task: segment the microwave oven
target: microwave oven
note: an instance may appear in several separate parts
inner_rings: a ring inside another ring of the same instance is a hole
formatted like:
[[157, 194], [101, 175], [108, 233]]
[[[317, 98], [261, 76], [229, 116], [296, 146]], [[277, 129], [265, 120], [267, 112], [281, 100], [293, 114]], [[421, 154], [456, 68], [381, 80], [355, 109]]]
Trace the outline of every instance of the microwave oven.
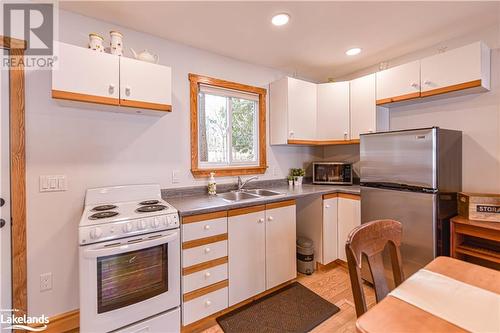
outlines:
[[352, 172], [352, 164], [348, 163], [338, 162], [313, 162], [313, 184], [321, 184], [344, 185], [352, 185], [353, 181]]

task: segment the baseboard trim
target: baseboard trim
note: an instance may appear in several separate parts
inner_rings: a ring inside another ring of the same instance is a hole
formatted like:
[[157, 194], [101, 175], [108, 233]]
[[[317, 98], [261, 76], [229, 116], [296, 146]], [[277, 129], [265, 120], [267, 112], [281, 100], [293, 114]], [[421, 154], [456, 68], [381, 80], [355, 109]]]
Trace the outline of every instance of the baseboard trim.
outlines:
[[[79, 328], [79, 309], [71, 311], [49, 317], [49, 322], [47, 325], [47, 329], [42, 332], [47, 333], [64, 333], [73, 331]], [[30, 327], [38, 327], [34, 325]]]

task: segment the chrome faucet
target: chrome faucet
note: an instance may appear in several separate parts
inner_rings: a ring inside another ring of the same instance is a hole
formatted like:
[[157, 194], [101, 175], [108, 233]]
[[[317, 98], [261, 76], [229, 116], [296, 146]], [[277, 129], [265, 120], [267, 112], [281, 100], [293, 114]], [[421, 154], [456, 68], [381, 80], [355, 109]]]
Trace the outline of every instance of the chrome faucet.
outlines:
[[250, 178], [244, 181], [243, 182], [240, 176], [238, 176], [238, 182], [237, 180], [238, 187], [238, 191], [242, 191], [244, 186], [249, 182], [253, 180], [258, 179], [258, 177], [256, 176]]

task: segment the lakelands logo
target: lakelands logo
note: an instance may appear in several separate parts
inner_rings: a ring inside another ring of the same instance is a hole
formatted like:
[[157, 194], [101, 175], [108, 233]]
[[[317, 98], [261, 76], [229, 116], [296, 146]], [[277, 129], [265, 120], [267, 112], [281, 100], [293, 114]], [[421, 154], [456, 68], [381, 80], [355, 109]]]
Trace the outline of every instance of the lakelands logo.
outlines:
[[26, 41], [26, 48], [24, 51], [24, 57], [4, 57], [2, 60], [2, 68], [17, 67], [18, 62], [22, 62], [26, 69], [52, 69], [56, 60], [54, 46], [55, 33], [57, 25], [55, 24], [57, 14], [54, 3], [50, 2], [17, 2], [2, 1], [3, 7], [3, 35], [13, 38]]
[[16, 309], [0, 309], [0, 322], [1, 326], [6, 326], [5, 329], [19, 330], [23, 330], [33, 332], [40, 332], [46, 330], [49, 323], [49, 319], [46, 315], [36, 316], [27, 316], [26, 314], [20, 315], [20, 310]]

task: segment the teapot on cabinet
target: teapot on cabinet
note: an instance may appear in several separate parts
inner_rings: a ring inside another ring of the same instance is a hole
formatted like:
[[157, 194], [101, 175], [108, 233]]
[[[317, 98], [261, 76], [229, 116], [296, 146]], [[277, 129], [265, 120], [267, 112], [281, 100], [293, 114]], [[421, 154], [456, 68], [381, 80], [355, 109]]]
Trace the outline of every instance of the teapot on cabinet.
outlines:
[[130, 48], [131, 51], [135, 59], [147, 62], [154, 63], [158, 63], [159, 59], [159, 55], [155, 55], [146, 50], [141, 51], [143, 52], [137, 53], [136, 53], [134, 49]]

